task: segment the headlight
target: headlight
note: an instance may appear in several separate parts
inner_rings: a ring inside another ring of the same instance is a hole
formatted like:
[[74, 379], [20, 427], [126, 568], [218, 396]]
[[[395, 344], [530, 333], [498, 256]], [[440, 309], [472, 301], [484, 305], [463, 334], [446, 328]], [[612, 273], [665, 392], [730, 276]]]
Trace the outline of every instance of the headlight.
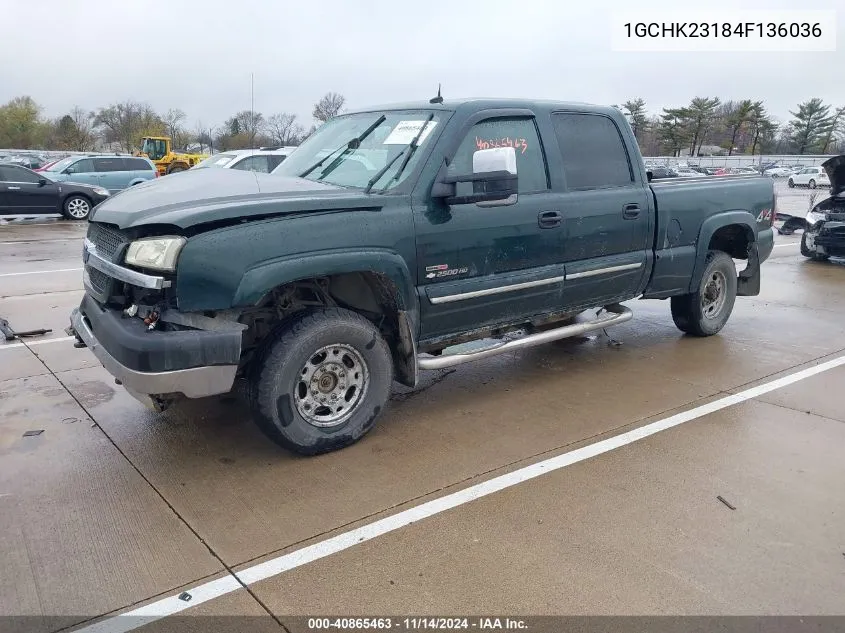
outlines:
[[106, 189], [101, 187], [93, 187], [93, 190], [95, 194], [102, 196], [109, 196], [110, 192]]
[[137, 266], [171, 272], [175, 272], [177, 257], [187, 241], [185, 237], [158, 237], [156, 238], [147, 238], [135, 241], [130, 244], [125, 257], [125, 263]]
[[805, 219], [808, 225], [812, 226], [816, 224], [816, 223], [825, 219], [825, 215], [826, 214], [814, 211], [809, 211]]

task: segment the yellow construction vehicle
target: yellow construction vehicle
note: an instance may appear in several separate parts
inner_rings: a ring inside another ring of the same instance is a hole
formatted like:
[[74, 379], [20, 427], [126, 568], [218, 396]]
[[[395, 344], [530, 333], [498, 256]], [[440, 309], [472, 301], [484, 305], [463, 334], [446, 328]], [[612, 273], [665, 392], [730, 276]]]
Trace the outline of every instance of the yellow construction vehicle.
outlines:
[[166, 136], [158, 137], [142, 137], [142, 143], [140, 151], [136, 152], [135, 156], [145, 156], [154, 162], [160, 175], [165, 175], [182, 171], [189, 169], [210, 155], [202, 154], [174, 152], [171, 145], [171, 138]]

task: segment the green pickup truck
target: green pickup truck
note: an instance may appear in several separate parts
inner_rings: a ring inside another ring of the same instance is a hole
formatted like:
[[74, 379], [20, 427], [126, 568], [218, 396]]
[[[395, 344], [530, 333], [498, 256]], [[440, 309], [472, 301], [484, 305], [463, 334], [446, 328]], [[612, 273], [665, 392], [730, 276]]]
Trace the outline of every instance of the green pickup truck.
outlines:
[[[614, 108], [562, 102], [493, 99], [435, 100], [374, 108], [343, 114], [322, 125], [270, 175], [226, 169], [190, 171], [140, 184], [105, 201], [93, 211], [83, 252], [85, 293], [68, 329], [134, 397], [160, 411], [181, 397], [196, 398], [229, 392], [244, 378], [257, 424], [274, 441], [301, 454], [317, 454], [350, 445], [369, 431], [385, 409], [393, 380], [414, 388], [421, 370], [442, 368], [524, 347], [607, 328], [631, 319], [632, 311], [620, 303], [633, 299], [670, 299], [672, 316], [680, 331], [703, 337], [719, 332], [731, 314], [736, 296], [759, 294], [761, 264], [772, 252], [775, 197], [771, 178], [744, 176], [651, 182], [627, 120]], [[747, 260], [739, 274], [733, 259]]]

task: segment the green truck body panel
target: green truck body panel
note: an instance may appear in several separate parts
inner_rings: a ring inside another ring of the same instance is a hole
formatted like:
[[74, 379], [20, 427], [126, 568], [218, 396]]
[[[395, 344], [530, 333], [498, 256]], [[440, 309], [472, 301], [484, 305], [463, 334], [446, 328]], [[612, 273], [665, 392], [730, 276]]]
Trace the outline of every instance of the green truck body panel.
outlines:
[[[469, 100], [442, 104], [416, 103], [366, 109], [353, 114], [394, 110], [437, 113], [439, 123], [401, 184], [383, 193], [286, 176], [229, 170], [206, 170], [170, 175], [132, 188], [99, 205], [90, 219], [124, 229], [188, 236], [174, 279], [179, 311], [214, 311], [256, 304], [274, 288], [296, 280], [358, 271], [377, 273], [392, 281], [398, 307], [409, 314], [419, 343], [498, 324], [514, 323], [549, 313], [580, 310], [643, 296], [661, 298], [689, 292], [697, 283], [710, 241], [721, 227], [737, 225], [756, 246], [761, 263], [774, 245], [769, 214], [774, 206], [773, 183], [766, 177], [727, 177], [650, 183], [631, 128], [618, 109], [583, 104], [516, 100]], [[486, 207], [476, 204], [448, 204], [429, 195], [459, 146], [479, 121], [502, 116], [527, 120], [536, 132], [537, 146], [527, 142], [530, 151], [540, 151], [545, 162], [546, 187], [520, 194], [515, 205]], [[600, 117], [602, 126], [611, 121], [622, 140], [632, 176], [623, 186], [575, 188], [566, 180], [574, 148], [561, 148], [560, 138], [569, 116]], [[542, 214], [552, 212], [562, 218], [558, 227], [542, 227]]]

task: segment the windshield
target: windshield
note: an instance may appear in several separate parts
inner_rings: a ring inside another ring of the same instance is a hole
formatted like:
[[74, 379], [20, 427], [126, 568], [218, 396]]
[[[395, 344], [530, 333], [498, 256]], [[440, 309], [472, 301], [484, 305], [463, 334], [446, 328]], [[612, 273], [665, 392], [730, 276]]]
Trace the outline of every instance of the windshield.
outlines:
[[62, 159], [43, 171], [50, 172], [60, 172], [78, 158], [74, 156]]
[[[414, 111], [393, 111], [365, 113], [339, 116], [323, 124], [294, 152], [270, 173], [287, 176], [300, 176], [321, 160], [334, 153], [332, 157], [306, 175], [307, 179], [348, 187], [365, 189], [372, 178], [393, 159], [393, 164], [374, 184], [374, 190], [389, 189], [399, 184], [411, 173], [433, 137], [433, 133], [441, 119], [441, 112], [418, 110]], [[428, 119], [433, 115], [418, 139], [418, 151], [414, 152], [397, 180], [392, 179], [404, 163], [404, 159], [394, 160], [412, 142]], [[360, 135], [375, 123], [382, 114], [385, 118], [360, 144], [357, 149], [347, 149], [346, 144]]]
[[219, 153], [221, 154], [216, 154], [198, 163], [193, 169], [208, 168], [220, 168], [225, 166], [237, 157], [235, 154], [231, 154]]

